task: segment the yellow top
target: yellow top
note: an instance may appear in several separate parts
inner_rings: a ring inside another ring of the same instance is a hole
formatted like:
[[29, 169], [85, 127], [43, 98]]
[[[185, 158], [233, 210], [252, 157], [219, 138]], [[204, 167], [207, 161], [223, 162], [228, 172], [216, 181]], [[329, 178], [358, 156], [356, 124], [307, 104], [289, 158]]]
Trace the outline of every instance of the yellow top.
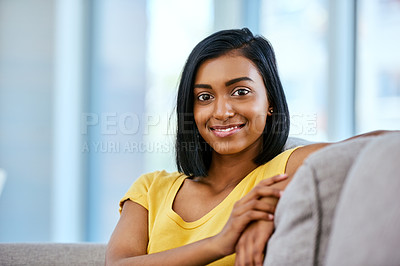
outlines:
[[[148, 254], [159, 252], [178, 247], [215, 235], [221, 231], [230, 216], [234, 203], [240, 199], [245, 195], [262, 180], [285, 172], [286, 165], [289, 157], [295, 149], [290, 149], [278, 155], [273, 159], [267, 163], [256, 168], [243, 179], [231, 192], [224, 200], [208, 213], [199, 219], [193, 222], [186, 222], [171, 208], [176, 195], [183, 182], [188, 176], [178, 172], [168, 173], [164, 171], [159, 171], [143, 175], [138, 179], [134, 183], [122, 199], [120, 203], [120, 211], [122, 208], [123, 202], [129, 199], [145, 207], [148, 211], [148, 227], [149, 241], [147, 249]], [[234, 265], [235, 256], [233, 254], [210, 264], [211, 265]]]

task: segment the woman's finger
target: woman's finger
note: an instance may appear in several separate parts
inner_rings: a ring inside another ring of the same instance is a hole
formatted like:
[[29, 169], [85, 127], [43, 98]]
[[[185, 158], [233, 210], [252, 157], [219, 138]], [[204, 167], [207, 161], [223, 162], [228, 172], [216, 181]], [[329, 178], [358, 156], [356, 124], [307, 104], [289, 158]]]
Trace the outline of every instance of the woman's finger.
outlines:
[[256, 210], [266, 212], [270, 214], [274, 214], [275, 212], [276, 206], [271, 204], [266, 203], [256, 199], [253, 199], [243, 204], [239, 204], [234, 208], [235, 215], [241, 215], [246, 212], [250, 210]]
[[245, 204], [250, 201], [254, 199], [258, 199], [261, 197], [273, 197], [280, 198], [283, 193], [283, 191], [279, 189], [270, 187], [268, 186], [260, 186], [258, 185], [251, 190], [251, 191], [240, 200], [236, 203], [241, 204]]
[[243, 239], [242, 236], [239, 240], [239, 241], [236, 246], [235, 253], [236, 251], [235, 266], [240, 266], [245, 265], [245, 258], [246, 256], [245, 251], [246, 251], [243, 245]]
[[253, 234], [253, 240], [252, 238], [253, 244], [252, 254], [253, 264], [256, 265], [262, 265], [264, 260], [264, 251], [267, 240], [268, 239], [259, 231], [255, 234]]
[[245, 257], [244, 262], [246, 263], [243, 265], [254, 265], [253, 262], [253, 254], [254, 248], [253, 235], [250, 235], [247, 240], [245, 244], [247, 244], [248, 245], [243, 248], [245, 249], [244, 251]]
[[264, 260], [264, 256], [265, 242], [262, 238], [259, 237], [254, 240], [254, 249], [253, 260], [255, 265], [262, 265]]
[[272, 177], [261, 180], [259, 184], [260, 184], [264, 185], [269, 186], [276, 183], [280, 182], [287, 179], [288, 177], [288, 176], [285, 172], [284, 174], [276, 175]]
[[[246, 195], [241, 200], [245, 201], [252, 198], [256, 196], [274, 196], [268, 194], [268, 188], [273, 189], [275, 189], [270, 187], [273, 184], [286, 180], [289, 176], [286, 174], [280, 174], [282, 175], [277, 175], [270, 178], [265, 179], [261, 181]], [[262, 195], [258, 195], [261, 192], [262, 192]], [[281, 195], [275, 195], [278, 197]]]
[[280, 198], [283, 192], [283, 190], [266, 186], [258, 186], [253, 189], [254, 191], [255, 197], [259, 198], [260, 197], [272, 196], [273, 197]]
[[262, 241], [259, 241], [260, 236], [259, 234], [263, 232], [259, 228], [255, 223], [249, 225], [241, 236], [236, 246], [236, 258], [235, 265], [262, 265], [263, 261], [263, 254], [265, 243], [262, 243]]
[[251, 231], [249, 231], [251, 225], [249, 225], [246, 230], [248, 233], [241, 236], [236, 247], [236, 254], [239, 255], [238, 264], [238, 265], [242, 266], [243, 265], [249, 265], [249, 259], [251, 255], [250, 249], [251, 251], [253, 248], [253, 244], [251, 240], [251, 235], [252, 237]]
[[266, 221], [270, 221], [273, 219], [273, 215], [267, 213], [263, 211], [254, 210], [250, 210], [238, 216], [234, 216], [232, 220], [232, 225], [235, 231], [242, 233], [246, 226], [253, 221], [262, 220]]
[[262, 202], [259, 200], [254, 199], [243, 204], [239, 204], [239, 202], [236, 203], [233, 210], [232, 211], [232, 216], [234, 217], [238, 217], [245, 214], [246, 213], [253, 210], [272, 214], [273, 208], [270, 204], [266, 204]]
[[267, 242], [271, 233], [267, 223], [261, 221], [257, 221], [247, 226], [246, 230], [242, 234], [235, 248], [237, 258], [235, 265], [253, 265], [262, 266], [264, 259], [264, 250]]

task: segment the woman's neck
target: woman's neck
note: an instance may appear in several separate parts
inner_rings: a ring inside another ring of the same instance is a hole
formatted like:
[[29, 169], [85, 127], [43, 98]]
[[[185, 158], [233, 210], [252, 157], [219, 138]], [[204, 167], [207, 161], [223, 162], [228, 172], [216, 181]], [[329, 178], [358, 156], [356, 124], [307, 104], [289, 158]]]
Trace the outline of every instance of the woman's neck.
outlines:
[[208, 176], [204, 178], [201, 178], [201, 182], [206, 183], [210, 185], [216, 190], [224, 190], [228, 188], [228, 187], [233, 188], [246, 176], [257, 167], [253, 160], [255, 156], [253, 153], [240, 154], [230, 155], [221, 155], [214, 152], [212, 156], [212, 161], [208, 172]]

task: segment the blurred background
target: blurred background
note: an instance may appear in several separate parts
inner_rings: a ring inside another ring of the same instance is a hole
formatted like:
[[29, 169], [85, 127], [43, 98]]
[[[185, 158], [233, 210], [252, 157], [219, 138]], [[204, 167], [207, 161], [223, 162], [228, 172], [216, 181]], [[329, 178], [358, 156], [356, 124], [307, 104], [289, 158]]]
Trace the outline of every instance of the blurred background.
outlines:
[[175, 123], [173, 114], [178, 80], [185, 61], [194, 45], [211, 33], [221, 29], [248, 27], [255, 33], [264, 35], [274, 45], [280, 73], [291, 113], [291, 136], [303, 138], [313, 141], [336, 141], [361, 133], [377, 129], [400, 129], [400, 0], [142, 0], [0, 0], [0, 242], [107, 242], [119, 216], [117, 203], [135, 179], [143, 173], [160, 169], [175, 171], [173, 143]]

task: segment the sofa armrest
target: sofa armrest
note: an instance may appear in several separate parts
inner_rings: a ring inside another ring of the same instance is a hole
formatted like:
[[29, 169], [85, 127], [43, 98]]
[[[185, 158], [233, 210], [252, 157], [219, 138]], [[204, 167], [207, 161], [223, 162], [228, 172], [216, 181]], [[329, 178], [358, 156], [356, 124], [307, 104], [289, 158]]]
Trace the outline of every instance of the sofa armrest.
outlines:
[[348, 175], [347, 181], [338, 204], [333, 223], [330, 241], [328, 246], [326, 262], [326, 266], [341, 265], [400, 265], [400, 259], [399, 247], [400, 243], [400, 209], [398, 205], [400, 186], [400, 168], [399, 164], [400, 152], [400, 133], [390, 133], [376, 138], [364, 148], [358, 157]]

